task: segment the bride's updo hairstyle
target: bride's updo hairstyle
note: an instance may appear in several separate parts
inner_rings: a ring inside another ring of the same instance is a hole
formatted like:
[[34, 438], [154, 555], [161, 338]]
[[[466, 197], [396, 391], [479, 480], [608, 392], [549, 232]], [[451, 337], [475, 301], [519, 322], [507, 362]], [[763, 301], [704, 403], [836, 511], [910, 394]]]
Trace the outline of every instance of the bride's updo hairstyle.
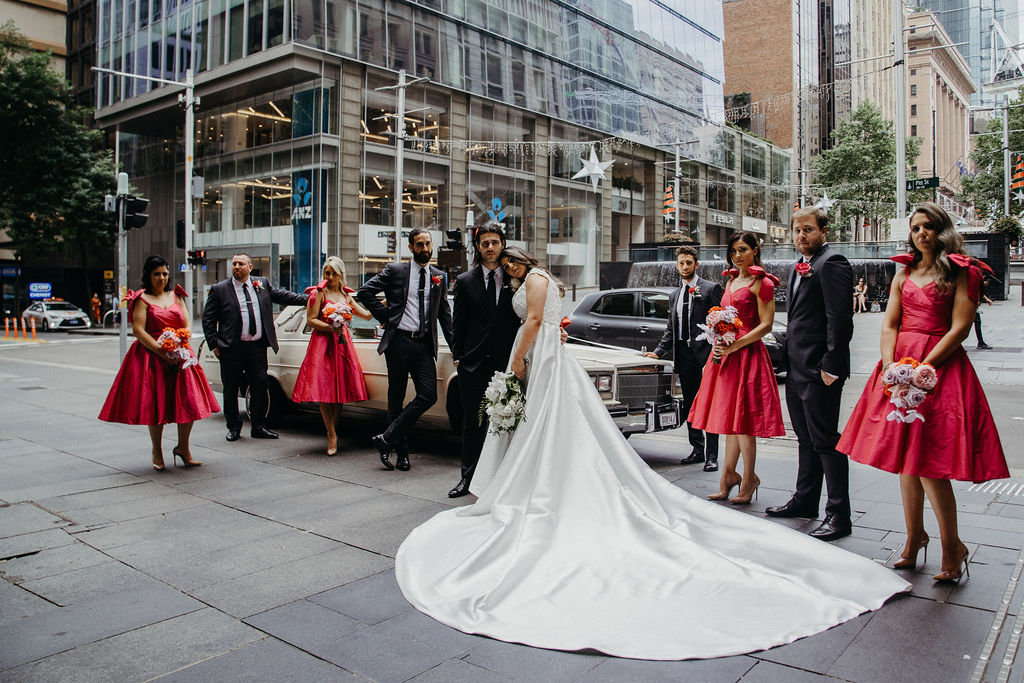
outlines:
[[[515, 246], [506, 246], [499, 256], [499, 261], [504, 258], [523, 266], [527, 269], [527, 274], [535, 267], [540, 265], [538, 260], [531, 254], [522, 248]], [[552, 275], [550, 276], [558, 288], [560, 296], [564, 296], [566, 291], [564, 284], [557, 278]]]
[[[927, 217], [929, 227], [936, 232], [936, 239], [937, 247], [934, 254], [936, 274], [935, 283], [938, 292], [949, 293], [955, 286], [956, 275], [953, 265], [948, 258], [949, 254], [966, 254], [963, 237], [957, 232], [948, 213], [941, 207], [934, 203], [928, 202], [920, 203], [908, 219], [913, 220], [914, 215], [920, 213]], [[908, 236], [908, 246], [913, 255], [913, 264], [917, 264], [922, 259], [922, 254], [915, 245], [912, 237]]]
[[734, 244], [739, 241], [742, 241], [754, 251], [754, 265], [764, 268], [761, 258], [761, 252], [759, 240], [757, 236], [750, 232], [742, 231], [733, 234], [727, 243], [726, 260], [731, 267], [736, 267], [732, 260], [731, 253]]

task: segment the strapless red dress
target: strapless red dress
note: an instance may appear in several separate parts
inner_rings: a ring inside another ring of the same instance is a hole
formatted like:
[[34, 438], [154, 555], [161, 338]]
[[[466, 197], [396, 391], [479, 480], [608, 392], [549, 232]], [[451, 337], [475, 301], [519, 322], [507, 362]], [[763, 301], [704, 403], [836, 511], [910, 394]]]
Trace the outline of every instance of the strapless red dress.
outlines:
[[[762, 341], [758, 341], [726, 355], [718, 365], [710, 355], [703, 371], [701, 383], [688, 418], [694, 428], [717, 434], [741, 434], [762, 437], [780, 436], [785, 434], [777, 383], [768, 353]], [[767, 302], [774, 297], [774, 281], [759, 268], [754, 273], [761, 282], [758, 297], [753, 294], [750, 286], [741, 287], [734, 292], [726, 285], [721, 304], [723, 308], [731, 305], [736, 308], [744, 326], [737, 332], [739, 339], [759, 324], [757, 297]]]
[[[338, 335], [332, 332], [313, 331], [293, 391], [292, 400], [298, 402], [347, 403], [368, 400], [368, 391], [347, 324]], [[306, 290], [312, 303], [318, 290], [324, 290], [326, 281]], [[322, 309], [318, 319], [327, 322]]]
[[[978, 482], [1009, 477], [1007, 463], [986, 397], [974, 369], [964, 349], [960, 347], [937, 368], [938, 382], [934, 391], [917, 409], [925, 418], [908, 423], [886, 420], [894, 407], [883, 392], [881, 360], [872, 374], [835, 448], [853, 460], [890, 472], [930, 478]], [[894, 359], [908, 357], [921, 361], [951, 328], [955, 292], [940, 293], [932, 282], [921, 289], [907, 277], [901, 288], [902, 316], [894, 353]], [[965, 258], [957, 259], [952, 255], [951, 260], [961, 260], [959, 267], [969, 267], [968, 292], [972, 300], [978, 303], [982, 273]]]
[[[99, 420], [136, 425], [150, 425], [194, 422], [221, 410], [201, 365], [197, 364], [183, 370], [169, 366], [137, 340], [128, 349], [99, 416]], [[147, 308], [146, 330], [154, 339], [159, 337], [165, 327], [180, 328], [186, 321], [178, 300], [167, 308], [149, 304]], [[140, 290], [128, 293], [128, 314], [130, 319], [136, 301], [143, 292]], [[182, 298], [188, 297], [183, 287], [176, 286], [175, 293]]]

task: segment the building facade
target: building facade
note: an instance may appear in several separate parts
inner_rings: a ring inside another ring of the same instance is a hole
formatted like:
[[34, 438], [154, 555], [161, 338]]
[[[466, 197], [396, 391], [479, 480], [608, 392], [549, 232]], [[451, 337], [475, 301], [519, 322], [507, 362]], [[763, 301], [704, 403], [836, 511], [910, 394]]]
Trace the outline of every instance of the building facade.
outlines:
[[[207, 250], [206, 285], [227, 274], [226, 261], [240, 249], [250, 253], [263, 273], [295, 288], [316, 279], [323, 254], [338, 254], [348, 263], [350, 284], [406, 253], [404, 236], [395, 241], [395, 228], [428, 227], [442, 244], [448, 232], [496, 219], [505, 225], [510, 239], [532, 251], [569, 285], [596, 286], [599, 262], [619, 259], [631, 242], [661, 238], [672, 231], [707, 244], [748, 223], [767, 236], [772, 212], [769, 170], [775, 162], [788, 173], [789, 155], [723, 126], [722, 13], [717, 1], [669, 5], [653, 0], [603, 0], [583, 7], [550, 0], [343, 1], [325, 4], [303, 0], [103, 1], [97, 7], [97, 63], [104, 68], [179, 82], [191, 68], [201, 104], [196, 114], [194, 164], [204, 186], [195, 204], [195, 246]], [[176, 86], [105, 74], [96, 79], [98, 124], [117, 132], [119, 159], [139, 193], [151, 198], [149, 226], [129, 234], [130, 264], [158, 252], [181, 264], [185, 260], [173, 226], [185, 216], [183, 124]], [[680, 226], [662, 218], [662, 195], [668, 183], [675, 181], [675, 150], [680, 149]], [[614, 166], [595, 187], [589, 177], [573, 179], [592, 151]], [[748, 222], [742, 214], [746, 169], [763, 189]], [[778, 222], [788, 221], [788, 196], [776, 210]], [[402, 71], [415, 83], [396, 89]], [[754, 160], [744, 168], [744, 151]]]

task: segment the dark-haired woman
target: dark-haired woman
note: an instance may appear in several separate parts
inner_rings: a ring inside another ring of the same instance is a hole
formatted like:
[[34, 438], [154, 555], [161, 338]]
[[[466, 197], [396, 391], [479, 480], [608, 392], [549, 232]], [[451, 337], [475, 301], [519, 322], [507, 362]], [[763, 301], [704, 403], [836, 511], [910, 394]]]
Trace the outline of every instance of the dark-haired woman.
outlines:
[[[221, 410], [202, 369], [197, 363], [174, 357], [157, 341], [169, 327], [179, 339], [191, 340], [191, 326], [184, 300], [188, 295], [179, 285], [168, 291], [169, 275], [168, 263], [161, 257], [152, 255], [144, 262], [141, 289], [129, 292], [126, 298], [135, 341], [126, 354], [99, 416], [104, 421], [148, 426], [152, 445], [152, 468], [160, 472], [165, 468], [162, 449], [163, 425], [177, 423], [177, 443], [172, 452], [185, 468], [201, 465], [190, 453], [189, 438], [194, 422]], [[187, 356], [194, 358], [194, 353], [189, 349]]]
[[[892, 282], [881, 334], [881, 358], [850, 418], [836, 448], [854, 460], [899, 475], [907, 534], [906, 545], [894, 568], [914, 569], [920, 549], [926, 549], [929, 541], [923, 522], [923, 505], [926, 494], [938, 520], [942, 550], [941, 571], [932, 578], [942, 582], [957, 581], [966, 570], [969, 551], [958, 535], [956, 504], [950, 480], [980, 482], [1009, 476], [1006, 460], [983, 389], [962, 345], [968, 335], [980, 299], [983, 263], [971, 260], [965, 253], [963, 240], [946, 212], [936, 204], [922, 203], [910, 217], [909, 253], [891, 259], [906, 266], [897, 272]], [[906, 357], [936, 368], [937, 381], [933, 393], [916, 409], [925, 419], [908, 422], [887, 419], [894, 407], [884, 392], [881, 378], [888, 365]]]
[[[720, 479], [720, 491], [707, 497], [712, 500], [726, 500], [734, 486], [740, 486], [738, 495], [728, 500], [733, 504], [750, 504], [760, 482], [755, 472], [756, 454], [756, 437], [771, 437], [785, 435], [776, 380], [769, 356], [761, 338], [771, 331], [775, 313], [774, 288], [778, 280], [763, 269], [757, 237], [748, 231], [734, 234], [727, 244], [727, 258], [732, 268], [723, 273], [729, 277], [721, 303], [722, 308], [735, 307], [742, 326], [735, 332], [736, 340], [729, 344], [716, 343], [703, 372], [701, 384], [688, 418], [694, 428], [726, 436], [725, 460]], [[741, 478], [736, 469], [741, 453], [743, 457], [744, 472]]]

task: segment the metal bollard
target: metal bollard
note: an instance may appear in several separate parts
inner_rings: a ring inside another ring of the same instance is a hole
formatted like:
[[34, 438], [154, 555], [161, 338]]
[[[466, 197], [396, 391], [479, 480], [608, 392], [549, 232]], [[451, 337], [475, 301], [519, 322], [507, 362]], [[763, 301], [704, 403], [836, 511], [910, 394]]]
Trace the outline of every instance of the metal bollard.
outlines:
[[37, 341], [35, 320], [34, 317], [31, 321], [31, 329], [32, 337], [33, 341]]
[[10, 339], [10, 333], [9, 328], [10, 320], [9, 316], [4, 318], [5, 326], [5, 339]]

